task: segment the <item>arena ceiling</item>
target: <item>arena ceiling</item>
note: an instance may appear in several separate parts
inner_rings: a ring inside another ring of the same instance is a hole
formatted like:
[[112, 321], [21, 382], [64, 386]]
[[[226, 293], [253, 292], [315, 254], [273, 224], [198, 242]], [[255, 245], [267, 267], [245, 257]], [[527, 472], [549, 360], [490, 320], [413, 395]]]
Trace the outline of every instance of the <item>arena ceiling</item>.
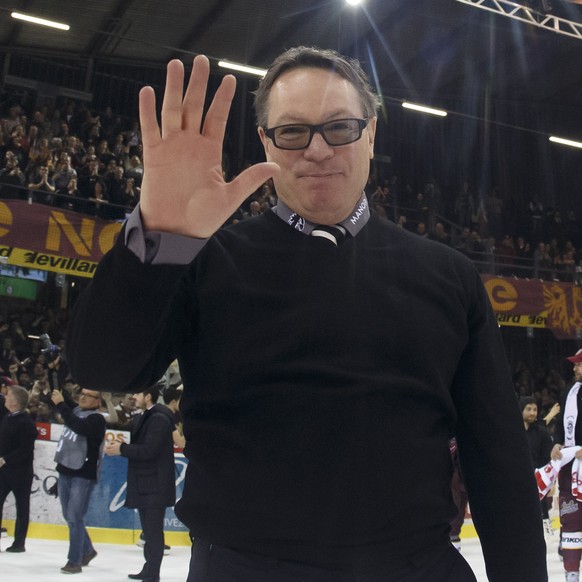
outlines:
[[[360, 59], [382, 93], [389, 98], [417, 100], [443, 106], [483, 98], [520, 104], [540, 104], [563, 109], [579, 109], [582, 103], [582, 39], [564, 35], [471, 6], [458, 0], [368, 0], [360, 7], [348, 6], [344, 0], [8, 0], [0, 11], [0, 50], [7, 52], [36, 52], [87, 59], [145, 63], [161, 63], [177, 56], [187, 61], [196, 53], [203, 53], [216, 60], [224, 59], [265, 68], [284, 48], [300, 44], [334, 48]], [[534, 8], [551, 1], [554, 14], [582, 24], [582, 6], [567, 0], [528, 0]], [[9, 16], [12, 10], [68, 23], [71, 31], [63, 32], [16, 21]], [[500, 5], [497, 0], [478, 0], [485, 4]]]

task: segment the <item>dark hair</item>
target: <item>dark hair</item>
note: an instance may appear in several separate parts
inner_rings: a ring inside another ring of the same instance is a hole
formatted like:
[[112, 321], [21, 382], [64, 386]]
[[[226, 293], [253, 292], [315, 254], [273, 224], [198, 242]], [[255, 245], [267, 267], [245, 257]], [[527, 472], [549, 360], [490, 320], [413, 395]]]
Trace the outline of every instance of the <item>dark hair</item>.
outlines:
[[527, 405], [534, 404], [537, 406], [537, 402], [535, 398], [531, 396], [527, 396], [525, 397], [521, 397], [518, 402], [519, 408], [521, 413], [523, 413], [523, 411]]
[[175, 387], [170, 386], [164, 390], [162, 394], [163, 400], [166, 405], [173, 401], [178, 400], [182, 397], [183, 391]]
[[254, 105], [259, 126], [266, 128], [268, 121], [268, 100], [271, 88], [277, 79], [283, 74], [293, 69], [305, 67], [318, 68], [331, 71], [352, 83], [359, 95], [363, 111], [366, 118], [375, 117], [380, 104], [379, 98], [372, 90], [367, 76], [358, 61], [342, 55], [334, 50], [300, 46], [289, 49], [276, 58], [271, 65], [255, 93]]
[[142, 394], [143, 392], [144, 398], [148, 393], [151, 397], [152, 404], [156, 404], [158, 402], [160, 394], [160, 390], [159, 385], [155, 384], [143, 390]]

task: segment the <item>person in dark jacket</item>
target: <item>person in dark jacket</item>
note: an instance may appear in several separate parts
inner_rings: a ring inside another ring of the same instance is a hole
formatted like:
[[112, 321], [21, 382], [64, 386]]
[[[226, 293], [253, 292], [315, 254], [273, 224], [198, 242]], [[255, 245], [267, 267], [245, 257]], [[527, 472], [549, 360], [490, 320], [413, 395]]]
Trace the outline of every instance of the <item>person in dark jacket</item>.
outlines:
[[101, 399], [100, 392], [82, 389], [77, 407], [73, 401], [65, 402], [68, 393], [55, 390], [51, 393], [51, 399], [63, 419], [65, 425], [58, 444], [55, 459], [59, 473], [58, 494], [61, 503], [63, 514], [69, 528], [69, 547], [67, 564], [60, 571], [67, 574], [81, 573], [83, 566], [87, 566], [97, 555], [85, 526], [85, 519], [91, 495], [97, 481], [103, 442], [106, 430], [105, 418], [98, 412]]
[[155, 385], [134, 396], [137, 408], [143, 410], [142, 414], [135, 417], [131, 429], [131, 444], [117, 440], [107, 444], [104, 452], [108, 455], [121, 455], [128, 459], [127, 489], [125, 507], [138, 509], [145, 540], [144, 549], [145, 563], [140, 573], [127, 575], [129, 578], [151, 582], [159, 582], [160, 570], [164, 549], [164, 536], [163, 532], [165, 509], [175, 504], [175, 471], [172, 433], [175, 427], [171, 411], [165, 406], [157, 404], [160, 389]]
[[[536, 400], [532, 397], [521, 397], [518, 403], [521, 411], [530, 449], [533, 467], [538, 468], [544, 466], [549, 462], [553, 444], [549, 431], [543, 423], [538, 422], [538, 409]], [[553, 532], [549, 516], [549, 510], [546, 496], [540, 502], [542, 516], [544, 520], [544, 529], [550, 536]]]
[[6, 549], [7, 552], [21, 553], [25, 551], [25, 541], [29, 524], [30, 502], [30, 497], [33, 478], [33, 467], [34, 445], [37, 434], [36, 426], [30, 416], [26, 411], [29, 395], [27, 390], [19, 386], [14, 385], [9, 387], [5, 397], [1, 397], [4, 402], [0, 402], [0, 407], [5, 408], [9, 414], [4, 416], [0, 422], [0, 524], [2, 520], [2, 510], [5, 499], [11, 491], [14, 495], [16, 506], [16, 520], [13, 544]]

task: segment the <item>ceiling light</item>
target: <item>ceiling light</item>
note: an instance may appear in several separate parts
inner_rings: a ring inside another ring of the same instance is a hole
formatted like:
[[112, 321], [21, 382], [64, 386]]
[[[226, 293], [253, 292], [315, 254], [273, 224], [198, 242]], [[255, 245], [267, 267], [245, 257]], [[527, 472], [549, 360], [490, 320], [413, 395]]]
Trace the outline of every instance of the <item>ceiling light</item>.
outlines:
[[71, 28], [69, 25], [36, 17], [15, 12], [11, 12], [11, 16], [16, 19], [21, 20], [32, 23], [67, 31]]
[[362, 3], [363, 0], [346, 0], [347, 4], [354, 6], [356, 6]]
[[582, 148], [582, 142], [575, 141], [558, 137], [554, 136], [552, 136], [548, 139], [552, 142], [560, 144], [578, 148]]
[[425, 106], [408, 102], [403, 102], [402, 107], [413, 110], [434, 115], [444, 117], [448, 115], [446, 111]]
[[263, 77], [266, 75], [267, 71], [266, 69], [261, 69], [257, 68], [230, 62], [226, 61], [219, 61], [218, 64], [221, 67], [225, 68], [258, 76]]

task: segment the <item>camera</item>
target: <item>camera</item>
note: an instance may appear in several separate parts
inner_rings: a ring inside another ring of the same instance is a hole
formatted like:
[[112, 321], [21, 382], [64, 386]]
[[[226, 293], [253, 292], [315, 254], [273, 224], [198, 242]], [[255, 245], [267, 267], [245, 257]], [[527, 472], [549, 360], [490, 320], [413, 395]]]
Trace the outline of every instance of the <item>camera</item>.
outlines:
[[40, 342], [43, 347], [41, 350], [41, 354], [45, 356], [47, 363], [50, 363], [56, 359], [61, 353], [61, 349], [58, 345], [52, 344], [50, 337], [47, 333], [43, 333], [39, 338]]

